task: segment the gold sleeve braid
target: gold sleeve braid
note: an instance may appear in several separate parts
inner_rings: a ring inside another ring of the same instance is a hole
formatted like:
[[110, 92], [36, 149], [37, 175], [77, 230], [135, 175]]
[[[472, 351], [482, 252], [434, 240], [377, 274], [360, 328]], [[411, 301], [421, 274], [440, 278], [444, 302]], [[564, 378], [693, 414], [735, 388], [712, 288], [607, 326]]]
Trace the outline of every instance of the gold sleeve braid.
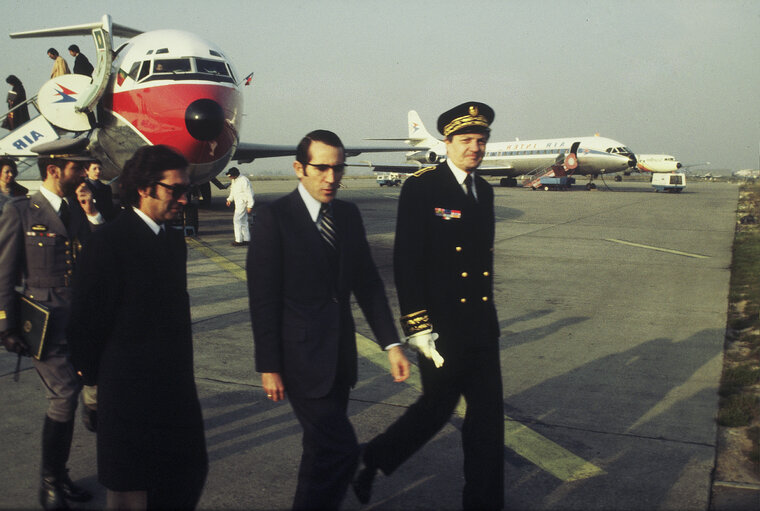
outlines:
[[427, 310], [421, 310], [416, 312], [402, 316], [400, 319], [401, 326], [405, 336], [409, 337], [410, 336], [428, 329], [432, 329], [432, 327]]

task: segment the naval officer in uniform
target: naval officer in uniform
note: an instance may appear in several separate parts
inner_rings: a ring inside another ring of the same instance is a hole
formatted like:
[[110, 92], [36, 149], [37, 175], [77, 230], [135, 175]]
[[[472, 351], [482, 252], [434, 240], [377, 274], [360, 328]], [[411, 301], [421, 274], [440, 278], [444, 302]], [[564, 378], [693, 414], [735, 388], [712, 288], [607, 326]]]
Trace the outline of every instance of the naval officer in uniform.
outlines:
[[91, 498], [90, 493], [72, 482], [66, 469], [74, 427], [74, 416], [81, 387], [81, 383], [70, 362], [65, 331], [69, 315], [72, 292], [72, 275], [76, 260], [91, 231], [104, 220], [92, 201], [92, 194], [84, 183], [84, 166], [90, 158], [85, 151], [88, 141], [84, 139], [65, 139], [38, 146], [35, 150], [39, 155], [38, 162], [42, 183], [39, 191], [28, 198], [19, 198], [6, 203], [0, 218], [0, 337], [4, 346], [11, 352], [29, 356], [29, 349], [19, 335], [20, 325], [16, 324], [16, 286], [22, 282], [24, 295], [45, 305], [51, 312], [45, 344], [45, 352], [40, 360], [32, 360], [46, 390], [48, 407], [42, 430], [42, 460], [39, 499], [44, 509], [67, 509], [67, 501], [83, 502]]
[[422, 395], [395, 423], [365, 446], [362, 458], [364, 464], [353, 483], [358, 498], [363, 503], [369, 500], [374, 477], [378, 469], [388, 476], [437, 433], [449, 419], [462, 395], [467, 404], [462, 434], [465, 482], [462, 503], [464, 509], [498, 509], [503, 507], [503, 404], [499, 349], [499, 326], [493, 300], [493, 260], [494, 226], [493, 193], [491, 186], [475, 172], [483, 158], [494, 115], [493, 109], [483, 103], [467, 102], [444, 113], [438, 118], [438, 128], [445, 138], [448, 160], [434, 168], [422, 169], [406, 180], [400, 195], [394, 251], [394, 276], [402, 316], [401, 321], [408, 344], [419, 351], [419, 366], [423, 389]]

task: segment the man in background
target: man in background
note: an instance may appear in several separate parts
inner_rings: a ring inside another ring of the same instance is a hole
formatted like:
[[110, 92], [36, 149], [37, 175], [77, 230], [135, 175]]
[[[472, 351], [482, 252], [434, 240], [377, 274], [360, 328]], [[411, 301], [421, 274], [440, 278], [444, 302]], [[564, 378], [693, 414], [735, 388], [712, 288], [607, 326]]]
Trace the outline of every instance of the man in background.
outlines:
[[44, 353], [33, 364], [46, 389], [48, 407], [42, 430], [42, 456], [39, 501], [44, 509], [67, 509], [67, 501], [82, 502], [90, 500], [91, 494], [71, 481], [67, 467], [74, 428], [74, 420], [81, 383], [70, 361], [66, 329], [70, 314], [74, 266], [94, 227], [103, 221], [94, 204], [90, 190], [84, 184], [84, 163], [90, 159], [85, 151], [88, 141], [84, 139], [62, 139], [33, 149], [39, 154], [38, 162], [42, 183], [39, 191], [28, 198], [18, 198], [6, 204], [0, 217], [0, 339], [7, 350], [22, 355], [30, 355], [29, 348], [20, 336], [21, 325], [17, 324], [16, 295], [15, 287], [23, 282], [23, 294], [49, 308], [50, 315]]
[[240, 177], [240, 172], [236, 167], [232, 167], [225, 174], [230, 177], [231, 182], [229, 195], [226, 202], [228, 208], [233, 202], [235, 206], [233, 220], [234, 239], [231, 246], [241, 246], [248, 245], [250, 241], [250, 237], [249, 216], [252, 211], [254, 203], [254, 198], [252, 186], [248, 177]]
[[110, 221], [114, 219], [120, 210], [113, 204], [113, 194], [111, 186], [100, 181], [101, 171], [101, 160], [95, 159], [91, 161], [86, 169], [86, 176], [85, 183], [91, 191], [96, 205], [106, 221]]
[[54, 64], [52, 69], [50, 78], [54, 78], [65, 74], [69, 74], [70, 72], [69, 68], [65, 60], [59, 55], [58, 51], [54, 48], [48, 48], [47, 54], [50, 59], [54, 60]]
[[91, 76], [94, 70], [92, 65], [84, 54], [80, 53], [80, 48], [75, 44], [71, 44], [68, 49], [71, 56], [75, 58], [73, 69], [73, 73], [82, 75]]

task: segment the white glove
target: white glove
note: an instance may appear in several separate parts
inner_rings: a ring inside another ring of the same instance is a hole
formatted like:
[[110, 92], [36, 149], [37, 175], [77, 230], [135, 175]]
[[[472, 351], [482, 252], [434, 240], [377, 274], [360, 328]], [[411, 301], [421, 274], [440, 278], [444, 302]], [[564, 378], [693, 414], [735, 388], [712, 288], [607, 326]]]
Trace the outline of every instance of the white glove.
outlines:
[[407, 337], [406, 341], [407, 345], [412, 347], [418, 351], [427, 358], [432, 360], [436, 368], [440, 368], [444, 362], [443, 358], [436, 349], [435, 342], [438, 339], [439, 335], [431, 330], [433, 329], [429, 329], [416, 333], [411, 336]]

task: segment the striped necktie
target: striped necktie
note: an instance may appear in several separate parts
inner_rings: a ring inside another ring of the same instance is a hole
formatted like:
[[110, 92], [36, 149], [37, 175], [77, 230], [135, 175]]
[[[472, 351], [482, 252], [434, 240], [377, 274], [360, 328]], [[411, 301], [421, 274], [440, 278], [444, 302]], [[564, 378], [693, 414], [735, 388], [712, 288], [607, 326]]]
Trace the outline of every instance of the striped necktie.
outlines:
[[318, 228], [324, 241], [332, 250], [336, 250], [337, 238], [334, 221], [332, 215], [330, 204], [322, 204], [318, 221]]

